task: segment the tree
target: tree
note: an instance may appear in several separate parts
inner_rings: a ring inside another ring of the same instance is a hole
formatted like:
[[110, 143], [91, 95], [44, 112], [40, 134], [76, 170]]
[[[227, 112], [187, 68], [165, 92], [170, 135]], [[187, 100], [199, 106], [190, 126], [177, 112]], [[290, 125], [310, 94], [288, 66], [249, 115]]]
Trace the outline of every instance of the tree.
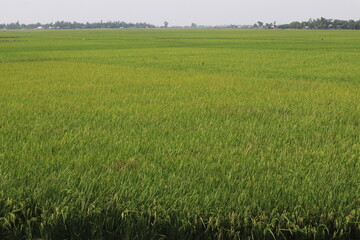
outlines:
[[268, 24], [270, 23], [265, 23], [265, 28], [267, 29], [271, 29], [272, 25], [272, 23]]
[[301, 23], [297, 21], [293, 21], [295, 22], [291, 22], [289, 25], [290, 28], [296, 29], [300, 29], [301, 27]]
[[166, 21], [164, 21], [164, 28], [167, 28], [169, 23]]

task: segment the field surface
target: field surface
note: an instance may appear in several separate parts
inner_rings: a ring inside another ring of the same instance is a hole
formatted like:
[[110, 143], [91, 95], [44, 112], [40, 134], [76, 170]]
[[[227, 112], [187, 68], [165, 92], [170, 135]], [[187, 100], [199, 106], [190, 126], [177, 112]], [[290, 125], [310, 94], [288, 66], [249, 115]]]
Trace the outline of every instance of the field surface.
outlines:
[[360, 239], [360, 31], [202, 30], [131, 30], [0, 31], [0, 239]]

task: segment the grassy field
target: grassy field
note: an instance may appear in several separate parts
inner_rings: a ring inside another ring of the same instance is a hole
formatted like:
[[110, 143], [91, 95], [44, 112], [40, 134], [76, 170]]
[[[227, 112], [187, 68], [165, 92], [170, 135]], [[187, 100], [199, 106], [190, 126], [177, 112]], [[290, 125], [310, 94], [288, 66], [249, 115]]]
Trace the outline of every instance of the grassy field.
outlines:
[[133, 30], [0, 31], [0, 239], [360, 239], [360, 31], [202, 30]]

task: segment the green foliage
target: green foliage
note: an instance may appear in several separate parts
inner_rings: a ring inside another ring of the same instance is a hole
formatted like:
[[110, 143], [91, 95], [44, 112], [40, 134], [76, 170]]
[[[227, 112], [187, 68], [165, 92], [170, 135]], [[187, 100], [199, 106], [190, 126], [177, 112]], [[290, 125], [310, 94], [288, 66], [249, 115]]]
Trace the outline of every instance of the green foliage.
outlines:
[[360, 82], [359, 53], [360, 33], [352, 31], [176, 30], [151, 30], [12, 31], [0, 32], [0, 239], [253, 239], [359, 239], [360, 187]]
[[47, 29], [87, 29], [110, 28], [155, 28], [155, 26], [151, 24], [145, 23], [127, 23], [122, 21], [94, 22], [91, 23], [87, 22], [86, 23], [62, 21], [58, 21], [44, 24], [39, 23], [33, 24], [20, 24], [19, 22], [6, 24], [0, 24], [0, 29], [34, 29], [40, 27]]
[[316, 19], [310, 19], [307, 21], [299, 22], [295, 21], [288, 24], [279, 25], [278, 28], [285, 29], [291, 28], [292, 29], [302, 29], [306, 28], [311, 29], [348, 29], [359, 30], [360, 28], [360, 20], [356, 21], [352, 20], [342, 20], [334, 19], [336, 20], [331, 19], [327, 19], [323, 17]]

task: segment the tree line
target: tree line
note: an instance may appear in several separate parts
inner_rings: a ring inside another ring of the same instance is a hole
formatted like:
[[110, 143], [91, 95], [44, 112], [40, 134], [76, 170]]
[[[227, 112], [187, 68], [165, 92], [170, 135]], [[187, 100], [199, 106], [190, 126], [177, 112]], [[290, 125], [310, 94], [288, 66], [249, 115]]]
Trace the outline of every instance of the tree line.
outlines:
[[353, 20], [345, 20], [331, 19], [327, 19], [323, 17], [316, 19], [310, 19], [307, 21], [300, 22], [296, 21], [292, 22], [288, 24], [284, 24], [276, 26], [276, 28], [285, 29], [351, 29], [356, 30], [360, 29], [360, 20], [357, 21]]
[[114, 21], [102, 22], [104, 21], [90, 23], [88, 22], [84, 23], [76, 22], [60, 21], [56, 21], [58, 22], [43, 24], [39, 23], [33, 24], [22, 24], [18, 22], [14, 23], [4, 24], [0, 24], [0, 29], [34, 29], [38, 28], [49, 29], [87, 29], [108, 28], [155, 28], [155, 25], [150, 24], [146, 23], [128, 23], [121, 21]]
[[[360, 20], [357, 21], [353, 20], [349, 20], [327, 19], [323, 17], [315, 19], [310, 19], [307, 21], [300, 22], [296, 21], [286, 24], [277, 25], [276, 22], [270, 23], [264, 23], [259, 21], [253, 25], [236, 25], [214, 26], [199, 26], [193, 22], [190, 28], [214, 28], [218, 27], [225, 28], [253, 28], [272, 29], [276, 28], [283, 29], [356, 29], [360, 29]], [[19, 22], [6, 24], [0, 24], [0, 29], [34, 29], [38, 28], [49, 29], [87, 29], [110, 28], [154, 28], [158, 27], [152, 24], [145, 23], [127, 23], [123, 21], [114, 21], [102, 22], [104, 21], [90, 23], [88, 22], [84, 23], [76, 22], [60, 21], [56, 21], [58, 22], [43, 24], [39, 23], [33, 24], [20, 24]], [[163, 27], [167, 28], [169, 24], [166, 20]]]

